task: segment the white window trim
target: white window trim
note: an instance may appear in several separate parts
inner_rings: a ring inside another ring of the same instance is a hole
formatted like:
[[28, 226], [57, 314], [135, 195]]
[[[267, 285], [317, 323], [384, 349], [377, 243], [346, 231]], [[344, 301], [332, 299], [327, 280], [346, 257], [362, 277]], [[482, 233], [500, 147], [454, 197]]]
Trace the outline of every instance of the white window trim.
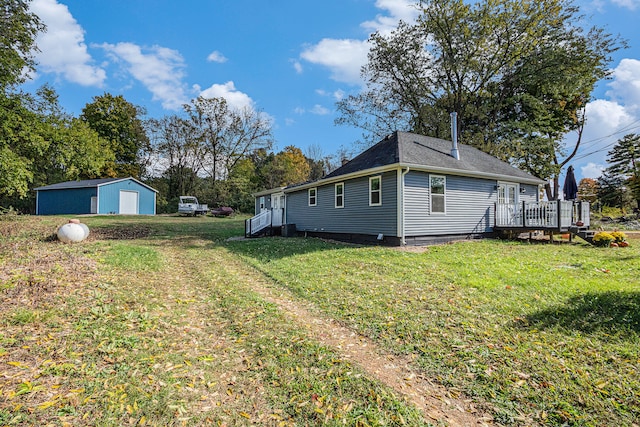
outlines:
[[[340, 182], [342, 183], [336, 183], [334, 187], [334, 195], [335, 201], [334, 205], [336, 209], [344, 208], [345, 200], [345, 189], [344, 182]], [[342, 198], [342, 204], [338, 206], [338, 189], [339, 185], [342, 189], [342, 193], [340, 195]]]
[[[369, 206], [381, 206], [382, 204], [382, 177], [383, 176], [379, 175], [378, 176], [374, 176], [369, 178]], [[376, 190], [379, 194], [379, 202], [377, 203], [372, 203], [372, 181], [376, 179], [380, 180], [379, 181], [379, 188], [380, 189]]]
[[[308, 206], [317, 206], [317, 200], [318, 196], [317, 187], [313, 187], [308, 189]], [[314, 195], [313, 197], [314, 201], [312, 204], [311, 200], [312, 198], [311, 193], [313, 190]]]
[[[446, 215], [447, 211], [446, 207], [447, 205], [446, 201], [447, 199], [447, 181], [446, 176], [442, 175], [437, 175], [429, 174], [429, 208], [430, 214], [435, 215]], [[432, 186], [431, 181], [434, 178], [442, 178], [444, 181], [444, 194], [440, 195], [438, 194], [434, 196], [443, 196], [443, 201], [444, 211], [442, 212], [436, 211], [435, 213], [433, 210], [433, 198], [434, 194], [432, 194], [431, 190]]]

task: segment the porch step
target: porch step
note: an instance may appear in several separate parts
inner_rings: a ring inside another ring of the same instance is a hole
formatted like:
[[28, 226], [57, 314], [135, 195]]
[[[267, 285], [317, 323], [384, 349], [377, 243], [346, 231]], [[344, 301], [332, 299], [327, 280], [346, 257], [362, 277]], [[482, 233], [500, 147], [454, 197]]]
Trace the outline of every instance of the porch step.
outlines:
[[587, 229], [589, 228], [587, 227], [570, 227], [569, 232], [581, 238], [591, 244], [593, 244], [593, 238], [595, 234], [595, 231]]

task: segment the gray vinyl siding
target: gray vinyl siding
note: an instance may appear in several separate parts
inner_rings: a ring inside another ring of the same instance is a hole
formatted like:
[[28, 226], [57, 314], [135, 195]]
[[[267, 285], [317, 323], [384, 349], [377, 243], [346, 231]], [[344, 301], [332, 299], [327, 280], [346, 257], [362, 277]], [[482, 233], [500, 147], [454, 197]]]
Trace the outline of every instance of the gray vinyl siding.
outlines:
[[398, 236], [397, 223], [397, 171], [382, 173], [382, 206], [369, 206], [369, 178], [378, 174], [342, 181], [344, 185], [344, 208], [335, 208], [335, 183], [317, 187], [317, 206], [308, 206], [308, 194], [306, 189], [287, 194], [287, 214], [286, 223], [295, 224], [298, 231], [315, 231], [320, 232], [377, 235], [381, 233], [390, 236]]
[[[521, 192], [519, 198], [519, 202], [525, 202], [530, 203], [539, 201], [539, 195], [538, 186], [525, 184], [520, 184]], [[524, 193], [521, 191], [524, 190]]]
[[481, 233], [491, 232], [494, 224], [494, 204], [497, 198], [496, 181], [474, 178], [446, 175], [445, 208], [445, 213], [436, 213], [430, 214], [429, 173], [411, 171], [405, 177], [405, 236], [416, 236]]
[[264, 197], [264, 201], [265, 205], [264, 207], [267, 211], [271, 209], [271, 196], [270, 194], [262, 196], [259, 196], [255, 198], [255, 213], [256, 215], [260, 213], [261, 212], [260, 205], [260, 197]]

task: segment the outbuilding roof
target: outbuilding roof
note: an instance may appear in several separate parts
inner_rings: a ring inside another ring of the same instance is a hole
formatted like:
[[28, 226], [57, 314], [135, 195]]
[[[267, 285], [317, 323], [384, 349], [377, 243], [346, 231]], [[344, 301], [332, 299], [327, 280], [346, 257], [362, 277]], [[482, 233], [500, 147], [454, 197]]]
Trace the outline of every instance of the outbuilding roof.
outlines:
[[98, 187], [107, 184], [119, 181], [132, 180], [155, 192], [159, 192], [157, 190], [139, 181], [132, 177], [126, 178], [106, 178], [63, 182], [34, 188], [35, 191], [44, 191], [51, 190], [70, 189], [89, 188]]

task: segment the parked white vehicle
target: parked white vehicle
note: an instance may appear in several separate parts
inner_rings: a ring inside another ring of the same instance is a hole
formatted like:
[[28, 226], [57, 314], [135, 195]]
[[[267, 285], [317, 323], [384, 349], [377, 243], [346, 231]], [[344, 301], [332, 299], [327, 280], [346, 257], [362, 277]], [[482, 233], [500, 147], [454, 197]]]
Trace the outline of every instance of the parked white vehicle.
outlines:
[[180, 196], [179, 201], [178, 209], [178, 213], [183, 214], [195, 216], [198, 215], [203, 215], [207, 213], [209, 209], [207, 204], [199, 204], [197, 198], [193, 196]]

